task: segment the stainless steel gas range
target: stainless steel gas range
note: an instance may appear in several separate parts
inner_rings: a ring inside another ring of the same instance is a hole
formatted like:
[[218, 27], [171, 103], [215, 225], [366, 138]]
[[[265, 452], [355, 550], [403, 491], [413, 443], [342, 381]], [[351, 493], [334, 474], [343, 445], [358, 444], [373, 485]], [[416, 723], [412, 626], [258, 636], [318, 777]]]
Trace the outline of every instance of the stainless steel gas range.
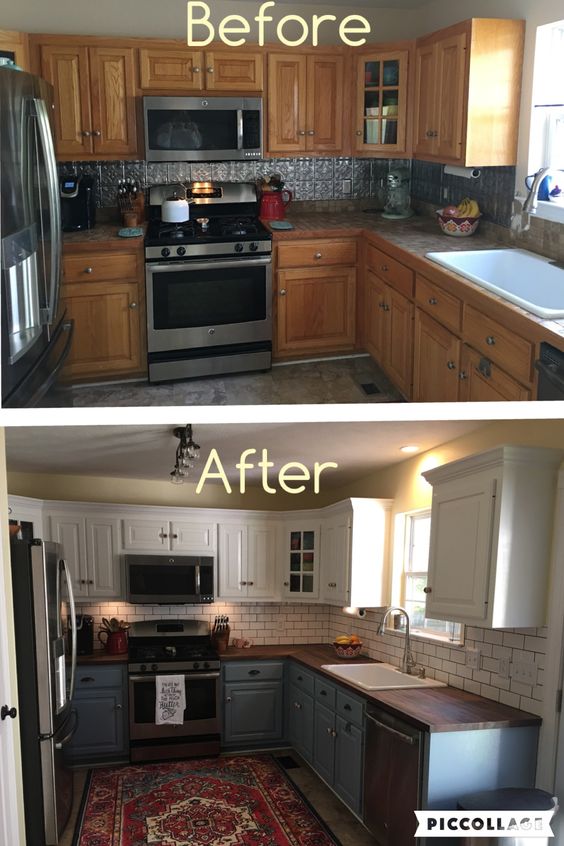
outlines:
[[[131, 761], [137, 761], [219, 754], [220, 745], [220, 714], [219, 691], [220, 663], [218, 654], [211, 645], [208, 623], [188, 620], [165, 620], [134, 622], [129, 631], [129, 716]], [[159, 725], [155, 724], [156, 684], [157, 676], [184, 675], [186, 695], [186, 707], [181, 725]]]
[[191, 201], [189, 222], [177, 224], [163, 223], [161, 211], [163, 204], [175, 191], [182, 193], [186, 188], [177, 184], [152, 186], [150, 190], [150, 219], [145, 242], [149, 381], [154, 382], [256, 370], [268, 370], [271, 365], [272, 341], [272, 237], [259, 220], [256, 186], [250, 183], [193, 183], [187, 187], [187, 197]]

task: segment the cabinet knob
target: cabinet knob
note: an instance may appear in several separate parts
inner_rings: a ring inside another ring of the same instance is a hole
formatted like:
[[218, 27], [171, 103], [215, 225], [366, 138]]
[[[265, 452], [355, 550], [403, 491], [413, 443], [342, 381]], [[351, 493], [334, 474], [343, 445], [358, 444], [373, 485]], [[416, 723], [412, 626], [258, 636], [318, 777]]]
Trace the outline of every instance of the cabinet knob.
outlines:
[[319, 260], [322, 258], [322, 253], [320, 252], [316, 252], [314, 255], [314, 259]]
[[297, 710], [301, 710], [302, 708], [302, 704], [298, 702], [294, 702], [293, 704], [295, 709]]
[[433, 137], [433, 133], [432, 130], [427, 130], [425, 134], [426, 134], [426, 137], [431, 138]]
[[389, 267], [385, 264], [383, 264], [380, 266], [380, 270], [384, 272], [388, 272], [389, 271]]
[[287, 289], [282, 289], [279, 291], [279, 295], [282, 296], [286, 296], [287, 291], [285, 290]]
[[305, 130], [299, 130], [298, 133], [299, 136], [305, 136], [306, 134]]
[[214, 71], [214, 68], [210, 66], [209, 65], [206, 69], [208, 74], [209, 72], [211, 75]]
[[313, 130], [308, 130], [307, 133], [308, 136], [313, 136], [315, 135], [315, 131]]
[[428, 301], [428, 304], [434, 306], [438, 304], [438, 302], [436, 298], [435, 297], [431, 297]]
[[85, 137], [91, 137], [92, 133], [90, 131], [84, 130], [83, 132], [82, 130], [82, 135]]
[[390, 310], [390, 305], [386, 303], [384, 303], [383, 306], [383, 311], [385, 312], [389, 312]]
[[138, 303], [136, 302], [131, 302], [129, 306], [130, 309], [137, 309], [138, 305]]
[[117, 711], [121, 711], [123, 708], [122, 704], [116, 704], [115, 709]]
[[246, 583], [250, 586], [253, 586], [254, 584], [254, 582], [252, 581], [250, 581]]
[[320, 690], [320, 695], [325, 696], [327, 696], [327, 691], [325, 690]]
[[301, 675], [297, 677], [297, 680], [301, 682], [302, 680], [303, 682], [303, 678]]
[[226, 697], [226, 703], [231, 703], [232, 699], [231, 697]]
[[345, 711], [350, 711], [352, 710], [352, 706], [350, 704], [347, 703], [343, 706]]
[[93, 272], [93, 268], [90, 266], [89, 266], [84, 269], [84, 273], [89, 274], [90, 274]]
[[434, 130], [432, 134], [432, 137], [437, 138], [439, 134], [439, 132], [435, 130]]
[[453, 370], [456, 369], [456, 363], [453, 361], [448, 361], [447, 363], [447, 367], [449, 370]]
[[362, 130], [356, 130], [356, 136], [362, 136]]
[[260, 673], [261, 671], [257, 669], [251, 669], [253, 670], [249, 670], [248, 673], [251, 676], [255, 676], [260, 675]]
[[201, 72], [201, 68], [198, 66], [194, 66], [192, 70], [192, 71], [194, 74], [199, 73]]
[[240, 581], [240, 586], [246, 586], [247, 584], [247, 582], [245, 581]]
[[94, 580], [93, 579], [89, 579], [87, 583], [90, 585], [93, 585], [94, 584]]
[[329, 727], [326, 730], [327, 734], [331, 736], [333, 730]]
[[289, 585], [289, 582], [287, 581], [286, 581], [282, 584], [286, 587], [290, 586]]
[[461, 371], [459, 374], [459, 378], [462, 382], [463, 381], [468, 379], [468, 376], [466, 372], [465, 371]]
[[14, 707], [9, 708], [7, 705], [3, 705], [0, 710], [0, 718], [2, 721], [9, 717], [14, 720], [17, 716], [17, 709]]
[[172, 534], [172, 538], [174, 539], [178, 539], [178, 534]]
[[162, 533], [158, 536], [162, 539], [166, 539], [168, 538], [168, 534], [164, 533]]
[[431, 594], [432, 592], [432, 588], [428, 586], [424, 588], [423, 591], [426, 594]]
[[100, 130], [96, 130], [92, 132], [92, 135], [95, 137], [101, 137], [102, 134]]
[[488, 336], [487, 335], [486, 340], [487, 345], [492, 346], [496, 344], [496, 340], [494, 336]]
[[335, 729], [331, 729], [330, 733], [333, 739], [337, 737], [337, 733]]

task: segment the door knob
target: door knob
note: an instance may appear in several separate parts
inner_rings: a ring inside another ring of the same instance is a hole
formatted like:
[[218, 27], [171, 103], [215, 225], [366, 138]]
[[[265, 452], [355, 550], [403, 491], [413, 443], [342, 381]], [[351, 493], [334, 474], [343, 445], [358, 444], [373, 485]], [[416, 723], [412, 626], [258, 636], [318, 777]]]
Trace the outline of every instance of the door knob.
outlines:
[[9, 717], [14, 720], [17, 716], [17, 709], [14, 707], [10, 708], [6, 705], [3, 705], [0, 710], [0, 718], [2, 721]]

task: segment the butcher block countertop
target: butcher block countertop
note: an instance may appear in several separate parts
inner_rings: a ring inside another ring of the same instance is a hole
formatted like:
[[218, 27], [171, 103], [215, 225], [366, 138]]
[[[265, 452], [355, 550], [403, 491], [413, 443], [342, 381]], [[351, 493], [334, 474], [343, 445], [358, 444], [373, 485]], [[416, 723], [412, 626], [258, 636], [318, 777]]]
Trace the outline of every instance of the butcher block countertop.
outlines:
[[[537, 716], [452, 687], [416, 689], [365, 691], [340, 679], [321, 669], [323, 664], [339, 664], [340, 660], [330, 645], [318, 644], [314, 645], [288, 645], [256, 646], [246, 649], [228, 648], [227, 652], [221, 654], [221, 661], [282, 659], [290, 658], [320, 674], [389, 712], [407, 720], [421, 730], [432, 732], [445, 732], [541, 725], [541, 719]], [[362, 658], [358, 663], [372, 663], [370, 658]], [[342, 661], [343, 664], [355, 662]]]
[[124, 653], [116, 655], [109, 654], [102, 650], [96, 650], [92, 655], [77, 655], [77, 665], [93, 665], [114, 664], [127, 663], [128, 659], [128, 653]]
[[63, 250], [65, 255], [76, 253], [83, 253], [90, 248], [114, 251], [137, 249], [142, 250], [144, 245], [144, 238], [145, 226], [142, 224], [143, 235], [130, 238], [120, 237], [117, 233], [122, 227], [116, 224], [104, 224], [98, 224], [92, 229], [81, 231], [63, 233]]

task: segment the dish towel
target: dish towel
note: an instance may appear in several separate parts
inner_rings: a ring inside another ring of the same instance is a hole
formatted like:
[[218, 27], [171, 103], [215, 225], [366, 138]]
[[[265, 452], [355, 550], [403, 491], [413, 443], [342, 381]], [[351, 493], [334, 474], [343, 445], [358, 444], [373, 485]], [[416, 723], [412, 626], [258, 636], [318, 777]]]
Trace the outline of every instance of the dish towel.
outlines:
[[155, 677], [156, 693], [155, 725], [171, 724], [182, 725], [184, 720], [184, 711], [186, 707], [186, 702], [185, 679], [184, 675], [164, 675]]

